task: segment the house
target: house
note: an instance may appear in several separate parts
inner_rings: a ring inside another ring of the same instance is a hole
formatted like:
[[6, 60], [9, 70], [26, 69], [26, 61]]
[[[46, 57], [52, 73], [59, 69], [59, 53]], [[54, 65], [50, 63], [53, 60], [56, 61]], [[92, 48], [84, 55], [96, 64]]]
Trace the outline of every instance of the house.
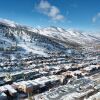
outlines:
[[7, 89], [7, 90], [11, 96], [16, 97], [17, 95], [17, 91], [10, 85], [5, 85], [4, 88]]
[[31, 93], [33, 91], [33, 87], [32, 83], [26, 81], [23, 81], [19, 82], [18, 90], [19, 88], [19, 90], [24, 92], [25, 93]]
[[100, 100], [100, 92], [97, 93], [89, 97], [87, 100]]
[[12, 73], [11, 76], [13, 81], [16, 81], [20, 79], [23, 79], [23, 72], [22, 71], [20, 72]]

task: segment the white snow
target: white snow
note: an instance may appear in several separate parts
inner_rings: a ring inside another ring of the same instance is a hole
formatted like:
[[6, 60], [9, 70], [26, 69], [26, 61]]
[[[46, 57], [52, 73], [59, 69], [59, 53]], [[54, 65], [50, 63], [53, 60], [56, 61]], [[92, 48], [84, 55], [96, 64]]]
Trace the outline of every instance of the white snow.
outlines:
[[[62, 28], [58, 27], [55, 27], [51, 26], [53, 27], [42, 28], [36, 29], [38, 28], [33, 28], [29, 27], [20, 25], [15, 23], [15, 22], [7, 20], [8, 19], [0, 19], [0, 23], [3, 24], [13, 27], [15, 27], [19, 25], [19, 26], [23, 28], [23, 27], [25, 28], [26, 27], [27, 30], [30, 31], [37, 33], [38, 35], [41, 34], [45, 36], [49, 36], [47, 37], [52, 38], [60, 40], [66, 43], [66, 42], [71, 43], [78, 43], [84, 45], [88, 44], [86, 43], [89, 42], [89, 43], [93, 41], [93, 38], [91, 37], [86, 33], [79, 31], [71, 29], [66, 29], [66, 30]], [[46, 50], [45, 46], [49, 46], [49, 48], [53, 50], [53, 46], [52, 44], [48, 44], [45, 42], [39, 43], [41, 44], [37, 43], [40, 45], [36, 45], [37, 41], [32, 40], [32, 43], [30, 43], [31, 39], [31, 36], [24, 31], [23, 30], [20, 32], [19, 33], [16, 31], [13, 32], [14, 31], [10, 30], [11, 34], [12, 32], [13, 34], [17, 41], [17, 45], [22, 48], [27, 52], [32, 52], [38, 54], [45, 55], [46, 57]], [[11, 39], [4, 36], [4, 33], [0, 33], [0, 41], [5, 41], [5, 44], [0, 44], [0, 47], [9, 47], [15, 43], [11, 40]], [[73, 51], [69, 50], [66, 52], [70, 53]]]
[[0, 23], [3, 23], [7, 25], [12, 27], [16, 27], [15, 23], [16, 22], [5, 19], [1, 19], [0, 17]]

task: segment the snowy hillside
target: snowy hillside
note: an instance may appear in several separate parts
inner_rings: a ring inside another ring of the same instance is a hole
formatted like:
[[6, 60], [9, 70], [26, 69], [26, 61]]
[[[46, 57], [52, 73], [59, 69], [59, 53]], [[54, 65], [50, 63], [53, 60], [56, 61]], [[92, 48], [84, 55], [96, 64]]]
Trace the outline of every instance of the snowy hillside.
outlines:
[[95, 35], [94, 38], [93, 36], [88, 34], [89, 33], [85, 33], [80, 31], [70, 29], [66, 30], [61, 28], [55, 27], [49, 27], [47, 28], [41, 29], [39, 32], [39, 33], [47, 36], [52, 37], [56, 39], [63, 40], [61, 41], [67, 42], [68, 41], [72, 43], [76, 43], [79, 44], [84, 45], [94, 42], [94, 40], [92, 39], [96, 39]]
[[5, 19], [0, 21], [0, 50], [16, 49], [17, 51], [24, 52], [33, 52], [35, 54], [39, 54], [45, 56], [46, 56], [48, 52], [65, 52], [69, 49], [67, 48], [79, 48], [81, 47], [90, 45], [96, 42], [100, 42], [99, 40], [100, 38], [90, 35], [84, 34], [81, 32], [74, 30], [70, 30], [72, 29], [67, 30], [57, 27], [51, 27], [39, 29], [28, 27], [17, 24], [12, 21], [6, 20]]
[[54, 51], [52, 52], [57, 51], [64, 51], [66, 48], [62, 45], [58, 43], [52, 39], [48, 37], [32, 31], [34, 30], [32, 29], [27, 27], [12, 23], [12, 22], [4, 20], [5, 21], [1, 21], [0, 24], [0, 46], [1, 50], [11, 49], [15, 47], [17, 47], [17, 51], [23, 51], [27, 53], [28, 52], [33, 52], [34, 54], [38, 54], [46, 56], [47, 52]]

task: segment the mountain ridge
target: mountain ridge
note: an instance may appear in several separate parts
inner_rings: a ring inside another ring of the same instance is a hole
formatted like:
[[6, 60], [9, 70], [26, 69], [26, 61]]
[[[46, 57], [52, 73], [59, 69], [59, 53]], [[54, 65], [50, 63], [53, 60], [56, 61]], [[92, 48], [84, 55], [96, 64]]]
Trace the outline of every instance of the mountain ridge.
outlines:
[[[12, 21], [7, 20], [3, 20], [1, 21], [0, 22], [0, 42], [1, 47], [10, 47], [10, 45], [16, 44], [17, 46], [23, 50], [30, 52], [37, 53], [35, 54], [40, 54], [44, 55], [48, 53], [46, 52], [57, 52], [55, 51], [62, 52], [66, 52], [68, 48], [80, 49], [81, 48], [87, 47], [93, 45], [95, 45], [96, 42], [100, 43], [99, 38], [98, 36], [98, 38], [94, 36], [86, 34], [85, 36], [83, 33], [84, 32], [73, 30], [68, 30], [58, 27], [53, 26], [51, 27], [43, 28], [39, 29], [26, 26], [18, 24]], [[2, 44], [5, 43], [4, 45]]]

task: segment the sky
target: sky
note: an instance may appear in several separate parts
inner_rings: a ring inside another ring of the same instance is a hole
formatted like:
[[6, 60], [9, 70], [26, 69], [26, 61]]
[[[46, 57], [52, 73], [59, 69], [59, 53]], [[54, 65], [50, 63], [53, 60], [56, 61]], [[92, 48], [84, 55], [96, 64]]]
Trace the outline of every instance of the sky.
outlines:
[[55, 26], [65, 28], [71, 28], [88, 31], [100, 31], [100, 0], [0, 0], [0, 18], [11, 20], [12, 20], [15, 22], [25, 25], [33, 27], [42, 27]]

